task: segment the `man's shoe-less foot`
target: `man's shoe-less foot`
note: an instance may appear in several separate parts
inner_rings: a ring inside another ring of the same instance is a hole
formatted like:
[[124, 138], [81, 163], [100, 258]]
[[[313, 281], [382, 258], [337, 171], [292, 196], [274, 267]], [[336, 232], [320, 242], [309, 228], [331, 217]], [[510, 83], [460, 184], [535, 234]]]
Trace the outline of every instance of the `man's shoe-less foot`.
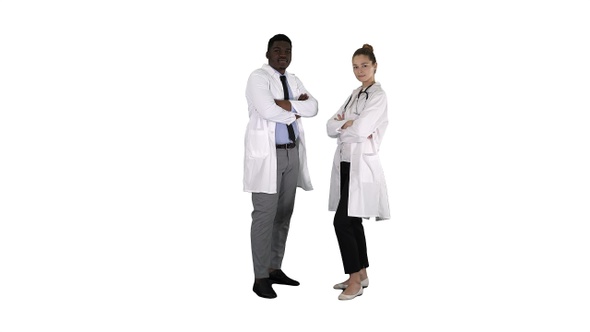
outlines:
[[282, 270], [278, 269], [269, 273], [269, 278], [270, 282], [278, 284], [288, 285], [293, 286], [297, 286], [301, 284], [299, 282], [288, 277]]
[[253, 290], [259, 297], [271, 299], [277, 297], [277, 295], [273, 289], [270, 280], [267, 278], [262, 278], [260, 279], [256, 279], [253, 286]]

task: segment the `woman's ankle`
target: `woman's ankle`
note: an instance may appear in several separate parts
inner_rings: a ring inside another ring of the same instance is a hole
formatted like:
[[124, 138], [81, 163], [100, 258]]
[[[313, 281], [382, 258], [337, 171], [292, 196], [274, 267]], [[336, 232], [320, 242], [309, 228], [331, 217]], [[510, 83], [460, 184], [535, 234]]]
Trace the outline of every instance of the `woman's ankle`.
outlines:
[[368, 274], [367, 273], [366, 268], [364, 268], [359, 271], [361, 281], [364, 280], [366, 280], [368, 278]]

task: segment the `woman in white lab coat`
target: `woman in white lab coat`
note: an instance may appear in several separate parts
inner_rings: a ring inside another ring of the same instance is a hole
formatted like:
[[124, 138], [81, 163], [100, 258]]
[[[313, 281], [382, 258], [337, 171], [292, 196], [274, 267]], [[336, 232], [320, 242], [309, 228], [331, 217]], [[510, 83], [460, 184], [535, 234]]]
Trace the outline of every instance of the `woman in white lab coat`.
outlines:
[[338, 299], [349, 300], [361, 295], [369, 282], [367, 271], [369, 264], [368, 260], [366, 240], [362, 223], [363, 219], [385, 220], [390, 218], [388, 197], [384, 174], [379, 155], [379, 149], [388, 123], [387, 110], [387, 98], [379, 82], [375, 81], [377, 62], [371, 45], [365, 44], [355, 52], [352, 58], [353, 72], [362, 85], [353, 91], [351, 95], [335, 114], [327, 122], [327, 135], [338, 140], [332, 168], [329, 201], [329, 211], [336, 211], [334, 218], [334, 225], [345, 272], [349, 277], [346, 281], [336, 284], [333, 288], [343, 290]]

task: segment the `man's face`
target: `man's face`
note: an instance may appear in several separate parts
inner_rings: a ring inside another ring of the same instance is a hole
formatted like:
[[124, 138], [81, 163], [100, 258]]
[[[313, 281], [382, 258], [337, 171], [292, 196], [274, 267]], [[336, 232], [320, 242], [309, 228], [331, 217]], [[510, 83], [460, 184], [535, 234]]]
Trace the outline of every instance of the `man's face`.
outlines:
[[270, 50], [267, 52], [266, 56], [268, 60], [268, 64], [273, 68], [283, 74], [289, 65], [291, 61], [291, 46], [289, 42], [285, 41], [275, 41], [271, 46]]

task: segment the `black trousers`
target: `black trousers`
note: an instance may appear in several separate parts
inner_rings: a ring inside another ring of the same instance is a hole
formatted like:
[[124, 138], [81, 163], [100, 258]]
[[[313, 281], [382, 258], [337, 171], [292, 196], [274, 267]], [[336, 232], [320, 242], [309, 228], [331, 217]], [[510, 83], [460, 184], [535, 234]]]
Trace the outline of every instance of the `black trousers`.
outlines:
[[350, 175], [350, 162], [341, 162], [340, 167], [340, 197], [339, 204], [336, 211], [333, 222], [339, 246], [345, 274], [349, 274], [357, 272], [369, 266], [366, 241], [364, 230], [362, 223], [362, 218], [358, 217], [352, 217], [348, 216], [349, 183]]

